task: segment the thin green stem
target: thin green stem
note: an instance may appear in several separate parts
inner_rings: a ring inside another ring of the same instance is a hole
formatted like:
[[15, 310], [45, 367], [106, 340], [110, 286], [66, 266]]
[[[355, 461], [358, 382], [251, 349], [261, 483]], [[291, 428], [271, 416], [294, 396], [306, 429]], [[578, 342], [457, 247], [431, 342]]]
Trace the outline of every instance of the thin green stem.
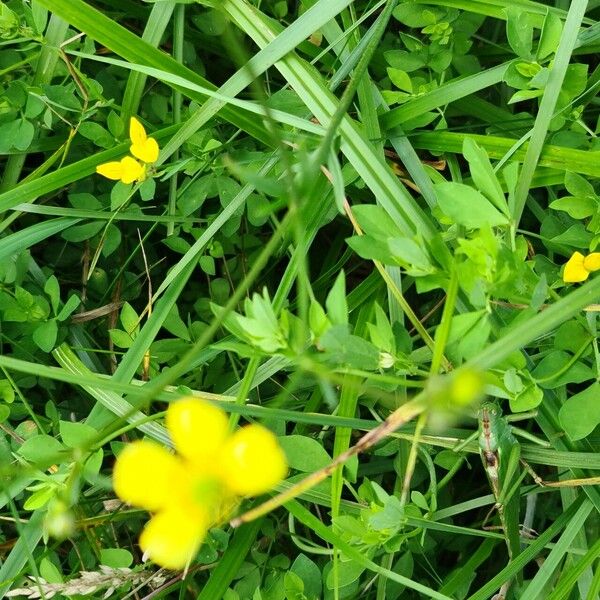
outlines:
[[[183, 64], [183, 52], [185, 32], [185, 4], [176, 4], [174, 11], [173, 36], [173, 56], [176, 61]], [[178, 177], [176, 171], [171, 177], [169, 184], [169, 196], [167, 214], [169, 216], [175, 216], [177, 209], [176, 205], [178, 189]], [[174, 87], [172, 92], [173, 118], [173, 124], [181, 124], [182, 93]], [[167, 223], [167, 236], [174, 234], [174, 221]], [[179, 149], [177, 149], [172, 156], [173, 161], [177, 161], [179, 157]]]

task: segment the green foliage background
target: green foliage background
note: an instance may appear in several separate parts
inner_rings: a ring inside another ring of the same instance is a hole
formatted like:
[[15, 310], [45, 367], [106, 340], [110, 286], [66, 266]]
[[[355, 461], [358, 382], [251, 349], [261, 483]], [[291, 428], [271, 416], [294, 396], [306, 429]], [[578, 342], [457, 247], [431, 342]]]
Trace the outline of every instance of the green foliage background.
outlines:
[[[248, 600], [447, 598], [484, 600], [513, 580], [507, 598], [596, 599], [600, 593], [598, 487], [540, 488], [521, 464], [503, 490], [518, 503], [522, 553], [509, 559], [476, 440], [475, 395], [456, 386], [461, 374], [478, 374], [506, 412], [521, 416], [520, 453], [546, 481], [597, 476], [600, 366], [596, 334], [600, 280], [593, 275], [579, 287], [562, 283], [561, 269], [574, 252], [595, 253], [600, 239], [598, 118], [600, 2], [505, 0], [185, 0], [12, 0], [0, 4], [0, 599], [29, 583], [32, 592], [75, 597], [84, 590], [80, 572], [91, 572], [91, 596]], [[214, 529], [185, 577], [144, 565], [135, 541], [148, 515], [114, 503], [110, 477], [114, 457], [124, 443], [144, 435], [169, 445], [162, 418], [168, 401], [189, 393], [220, 403], [236, 422], [259, 420], [279, 435], [292, 471], [280, 489], [325, 466], [396, 409], [417, 401], [420, 415], [326, 480], [270, 514], [234, 530], [225, 523]], [[162, 147], [152, 175], [143, 184], [115, 184], [95, 174], [96, 166], [127, 154], [129, 117], [137, 116]]]

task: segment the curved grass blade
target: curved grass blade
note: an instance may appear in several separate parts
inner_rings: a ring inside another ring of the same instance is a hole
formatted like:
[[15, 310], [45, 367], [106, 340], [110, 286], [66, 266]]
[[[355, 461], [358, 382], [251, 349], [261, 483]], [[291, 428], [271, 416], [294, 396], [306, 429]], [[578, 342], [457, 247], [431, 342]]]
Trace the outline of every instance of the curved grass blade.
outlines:
[[0, 239], [0, 261], [6, 260], [16, 253], [32, 246], [58, 233], [79, 222], [81, 219], [67, 218], [57, 218], [38, 223], [8, 235]]

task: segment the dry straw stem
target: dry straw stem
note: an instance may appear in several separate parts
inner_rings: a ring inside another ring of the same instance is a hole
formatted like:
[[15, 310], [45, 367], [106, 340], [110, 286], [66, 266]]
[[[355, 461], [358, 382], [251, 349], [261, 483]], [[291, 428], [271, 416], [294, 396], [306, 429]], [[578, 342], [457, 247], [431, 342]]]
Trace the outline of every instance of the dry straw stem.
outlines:
[[340, 466], [352, 457], [367, 450], [400, 427], [425, 411], [427, 404], [421, 394], [420, 396], [402, 406], [393, 413], [382, 423], [374, 429], [368, 432], [353, 446], [339, 455], [327, 466], [313, 473], [295, 485], [255, 508], [230, 521], [230, 524], [234, 527], [253, 520], [271, 511], [316, 485], [328, 477]]
[[44, 598], [49, 599], [58, 594], [66, 596], [81, 595], [90, 595], [99, 590], [106, 589], [102, 599], [111, 598], [116, 590], [127, 584], [138, 585], [148, 585], [153, 588], [157, 588], [163, 585], [168, 578], [159, 571], [153, 574], [143, 571], [134, 571], [128, 568], [112, 568], [101, 564], [99, 571], [80, 571], [80, 577], [61, 583], [49, 583], [41, 578], [29, 577], [30, 584], [25, 587], [15, 589], [7, 593], [6, 597]]

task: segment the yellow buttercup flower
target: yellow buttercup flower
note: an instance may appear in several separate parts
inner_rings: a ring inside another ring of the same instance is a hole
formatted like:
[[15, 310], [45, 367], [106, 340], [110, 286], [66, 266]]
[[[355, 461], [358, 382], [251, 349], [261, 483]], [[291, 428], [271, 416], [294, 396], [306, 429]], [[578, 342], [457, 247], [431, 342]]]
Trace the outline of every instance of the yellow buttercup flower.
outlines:
[[156, 563], [168, 569], [178, 570], [187, 565], [197, 552], [208, 530], [210, 522], [209, 516], [200, 510], [194, 516], [177, 508], [169, 508], [159, 513], [150, 520], [140, 536], [140, 546], [145, 555], [149, 557]]
[[222, 410], [204, 401], [189, 397], [172, 403], [167, 411], [166, 424], [178, 454], [173, 454], [155, 442], [140, 440], [127, 445], [117, 458], [113, 473], [113, 483], [116, 494], [125, 502], [150, 511], [153, 515], [141, 534], [139, 542], [145, 556], [165, 568], [181, 569], [190, 563], [198, 551], [210, 527], [226, 519], [238, 502], [240, 496], [256, 495], [269, 491], [288, 473], [286, 459], [275, 435], [261, 425], [254, 424], [243, 427], [231, 434], [228, 429], [228, 418]]
[[[216, 454], [223, 444], [229, 433], [228, 419], [224, 412], [217, 407], [207, 403], [193, 400], [189, 401], [180, 400], [170, 406], [166, 416], [166, 424], [172, 439], [179, 453], [189, 460], [194, 460], [198, 462], [209, 459]], [[200, 444], [194, 433], [200, 430], [205, 430]]]
[[564, 268], [563, 275], [563, 281], [568, 283], [583, 282], [589, 277], [590, 273], [600, 270], [600, 253], [592, 253], [586, 256], [585, 256], [579, 252], [574, 252]]
[[596, 252], [588, 255], [584, 258], [584, 268], [590, 272], [594, 272], [595, 271], [600, 270], [600, 253]]
[[236, 494], [245, 496], [258, 495], [272, 488], [286, 476], [287, 468], [284, 454], [277, 442], [276, 438], [268, 429], [256, 424], [252, 424], [242, 428], [235, 432], [224, 444], [220, 458], [220, 472], [229, 489]]
[[146, 179], [147, 165], [157, 161], [159, 153], [159, 147], [157, 142], [153, 137], [148, 137], [143, 126], [135, 117], [131, 117], [129, 133], [131, 142], [130, 151], [135, 158], [127, 156], [119, 161], [113, 161], [99, 165], [95, 168], [97, 173], [109, 179], [122, 182], [128, 184], [135, 182], [142, 182]]
[[171, 491], [182, 478], [180, 461], [173, 455], [166, 451], [164, 447], [154, 442], [141, 440], [128, 445], [120, 454], [116, 462], [113, 475], [115, 492], [121, 499], [130, 504], [152, 511], [156, 511], [167, 505], [170, 498]]

